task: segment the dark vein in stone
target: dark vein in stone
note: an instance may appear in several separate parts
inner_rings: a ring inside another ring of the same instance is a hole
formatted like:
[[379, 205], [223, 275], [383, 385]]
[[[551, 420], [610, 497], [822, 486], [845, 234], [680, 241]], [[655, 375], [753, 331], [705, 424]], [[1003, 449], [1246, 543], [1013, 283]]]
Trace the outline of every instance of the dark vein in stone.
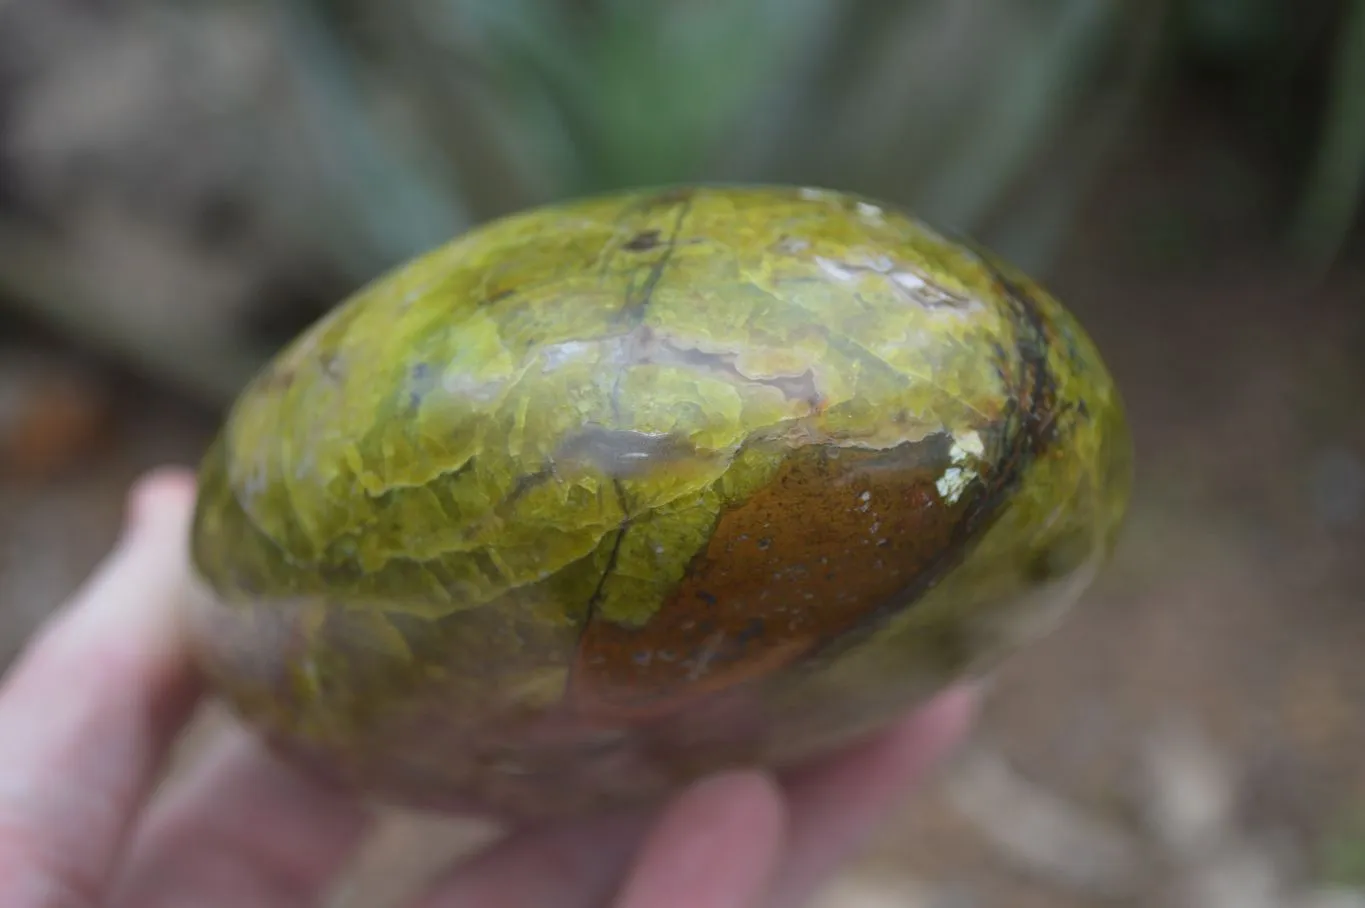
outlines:
[[[673, 228], [662, 252], [652, 265], [638, 299], [632, 300], [628, 294], [626, 303], [617, 318], [633, 330], [641, 325], [654, 292], [673, 255], [684, 222], [692, 207], [692, 199], [690, 195], [679, 201]], [[621, 423], [620, 404], [620, 388], [627, 366], [623, 363], [614, 380], [610, 396], [610, 402], [616, 424], [619, 428]]]
[[[631, 523], [628, 517], [623, 521], [618, 530], [601, 577], [598, 582], [588, 602], [583, 627], [583, 634], [591, 626], [604, 593], [605, 585], [614, 572], [622, 543]], [[625, 511], [625, 503], [619, 481], [614, 481], [613, 485], [615, 489], [623, 511]]]
[[691, 210], [692, 200], [690, 196], [678, 203], [673, 229], [664, 244], [664, 249], [652, 265], [637, 299], [629, 299], [620, 316], [629, 324], [635, 327], [641, 323], [654, 292], [675, 251], [685, 221]]

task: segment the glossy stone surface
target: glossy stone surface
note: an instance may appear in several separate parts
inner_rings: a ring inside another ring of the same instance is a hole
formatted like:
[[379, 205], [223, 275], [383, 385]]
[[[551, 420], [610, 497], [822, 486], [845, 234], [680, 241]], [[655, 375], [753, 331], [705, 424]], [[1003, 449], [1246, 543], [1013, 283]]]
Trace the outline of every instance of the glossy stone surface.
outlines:
[[373, 283], [302, 335], [245, 391], [205, 460], [192, 549], [203, 586], [193, 621], [204, 664], [223, 694], [283, 751], [356, 789], [389, 801], [534, 818], [653, 798], [705, 771], [738, 763], [793, 764], [863, 735], [1048, 628], [1089, 583], [1113, 542], [1131, 487], [1130, 443], [1119, 398], [1097, 351], [1074, 319], [1037, 285], [987, 253], [944, 238], [908, 216], [862, 198], [804, 189], [685, 187], [578, 201], [493, 222]]

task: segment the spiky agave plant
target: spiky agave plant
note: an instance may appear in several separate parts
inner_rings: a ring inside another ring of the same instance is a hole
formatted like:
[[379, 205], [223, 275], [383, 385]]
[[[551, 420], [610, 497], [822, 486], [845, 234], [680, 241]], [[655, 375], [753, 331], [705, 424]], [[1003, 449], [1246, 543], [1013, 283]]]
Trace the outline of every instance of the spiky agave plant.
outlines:
[[979, 232], [1035, 265], [1065, 222], [1064, 212], [1130, 108], [1140, 64], [1153, 58], [1156, 15], [1124, 0], [1035, 4], [974, 0], [895, 2], [812, 0], [734, 0], [725, 3], [519, 0], [400, 0], [382, 6], [356, 1], [295, 8], [295, 22], [349, 60], [377, 67], [402, 88], [419, 125], [416, 139], [441, 160], [475, 219], [551, 199], [631, 186], [708, 179], [821, 183], [893, 198], [945, 227]]

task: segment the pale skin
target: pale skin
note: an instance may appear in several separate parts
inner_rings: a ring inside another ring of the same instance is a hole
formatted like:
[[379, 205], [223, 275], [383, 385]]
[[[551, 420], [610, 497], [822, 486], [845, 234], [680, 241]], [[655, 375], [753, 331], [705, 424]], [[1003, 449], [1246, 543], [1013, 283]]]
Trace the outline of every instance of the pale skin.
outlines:
[[[280, 908], [318, 904], [367, 834], [369, 815], [360, 805], [273, 760], [245, 731], [232, 732], [171, 785], [157, 785], [169, 748], [204, 696], [175, 621], [188, 568], [184, 544], [194, 493], [193, 476], [183, 470], [162, 470], [143, 479], [130, 494], [126, 527], [118, 544], [80, 591], [51, 618], [0, 682], [0, 904], [12, 908]], [[409, 908], [796, 908], [837, 871], [892, 808], [964, 736], [974, 714], [976, 694], [964, 688], [949, 692], [879, 737], [825, 762], [779, 778], [756, 771], [732, 772], [701, 781], [659, 809], [520, 831], [444, 872]]]

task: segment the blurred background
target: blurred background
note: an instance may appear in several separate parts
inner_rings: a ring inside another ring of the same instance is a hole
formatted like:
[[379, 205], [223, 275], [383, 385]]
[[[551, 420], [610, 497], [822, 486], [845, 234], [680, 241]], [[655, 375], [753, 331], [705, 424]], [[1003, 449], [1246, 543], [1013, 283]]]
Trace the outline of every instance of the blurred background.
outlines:
[[[235, 392], [273, 350], [345, 295], [397, 262], [490, 218], [536, 203], [621, 186], [699, 179], [798, 182], [868, 192], [986, 242], [1046, 282], [1096, 335], [1128, 397], [1139, 450], [1139, 493], [1121, 550], [1072, 622], [1001, 672], [976, 740], [929, 789], [917, 793], [822, 903], [823, 908], [1094, 906], [1257, 908], [1365, 905], [1365, 311], [1365, 0], [39, 0], [0, 0], [0, 668], [113, 541], [126, 485], [143, 469], [168, 461], [194, 463]], [[355, 905], [375, 905], [438, 841], [398, 818], [349, 891]]]

